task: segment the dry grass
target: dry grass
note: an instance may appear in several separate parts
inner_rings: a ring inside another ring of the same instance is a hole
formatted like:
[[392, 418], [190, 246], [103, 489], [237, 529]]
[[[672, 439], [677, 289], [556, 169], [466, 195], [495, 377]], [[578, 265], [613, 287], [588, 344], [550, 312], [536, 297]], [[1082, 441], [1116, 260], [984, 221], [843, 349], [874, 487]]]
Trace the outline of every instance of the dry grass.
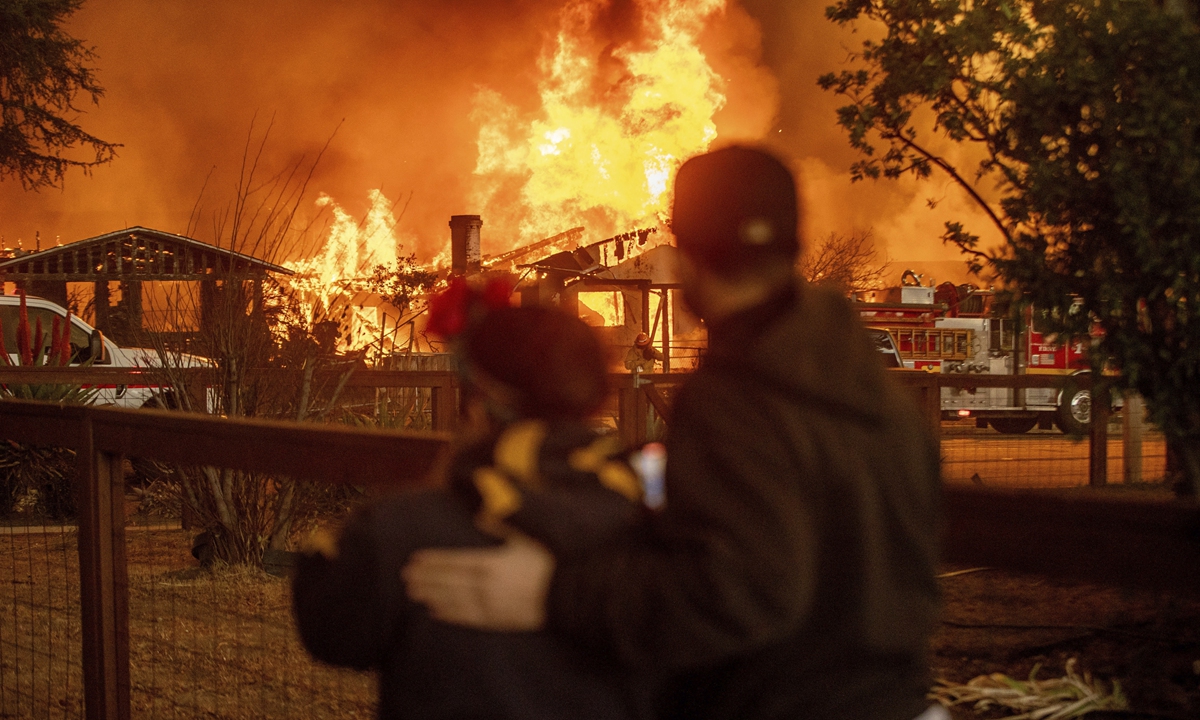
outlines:
[[[129, 532], [127, 544], [130, 586], [130, 645], [133, 717], [138, 718], [369, 718], [374, 716], [374, 681], [370, 675], [333, 669], [312, 661], [300, 644], [291, 619], [288, 581], [244, 568], [226, 568], [211, 572], [199, 569], [190, 554], [191, 534], [181, 530]], [[82, 688], [76, 539], [73, 530], [56, 530], [44, 534], [0, 535], [0, 718], [73, 718], [82, 716]]]
[[1068, 720], [1081, 717], [1097, 710], [1128, 710], [1128, 704], [1122, 693], [1118, 682], [1114, 682], [1111, 691], [1086, 673], [1080, 675], [1076, 670], [1077, 660], [1071, 657], [1065, 665], [1065, 677], [1042, 680], [1035, 678], [1039, 667], [1035, 667], [1027, 681], [1020, 681], [1000, 673], [979, 676], [963, 684], [942, 680], [929, 695], [945, 706], [968, 705], [979, 711], [1003, 709], [1012, 713], [1011, 720]]
[[[1069, 703], [1050, 711], [1048, 707], [1065, 699], [1051, 696], [1046, 690], [1068, 693], [1071, 675], [1085, 679], [1088, 687], [1111, 689], [1117, 684], [1131, 711], [1094, 710], [1094, 716], [1191, 720], [1200, 717], [1200, 599], [1144, 590], [1127, 589], [988, 570], [947, 575], [940, 581], [944, 600], [943, 623], [933, 642], [933, 667], [941, 688], [958, 687], [961, 702], [950, 709], [955, 719], [1008, 718], [1023, 711], [997, 701], [1004, 697], [1033, 712], [1036, 701], [1047, 700], [1046, 714], [1070, 708]], [[1075, 700], [1087, 709], [1088, 701], [1082, 692]], [[991, 700], [985, 708], [975, 709], [980, 700]], [[1037, 686], [1022, 680], [1037, 675]], [[947, 566], [948, 571], [967, 569]], [[942, 691], [942, 699], [954, 699]]]

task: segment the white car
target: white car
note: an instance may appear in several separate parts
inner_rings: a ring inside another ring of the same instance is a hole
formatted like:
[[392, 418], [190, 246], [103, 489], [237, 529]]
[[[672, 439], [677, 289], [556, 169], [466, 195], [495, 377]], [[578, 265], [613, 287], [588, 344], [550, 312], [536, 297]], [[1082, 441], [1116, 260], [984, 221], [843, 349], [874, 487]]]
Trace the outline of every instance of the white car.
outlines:
[[[89, 363], [95, 367], [140, 368], [160, 367], [162, 363], [157, 350], [141, 348], [121, 348], [80, 318], [72, 315], [70, 321], [71, 366]], [[164, 404], [161, 397], [171, 391], [158, 385], [114, 385], [99, 385], [94, 404], [137, 408]], [[27, 295], [26, 302], [30, 329], [32, 333], [39, 318], [46, 337], [45, 344], [50, 344], [50, 333], [56, 316], [60, 324], [67, 315], [66, 309], [49, 300]], [[2, 325], [4, 346], [9, 353], [10, 362], [16, 363], [16, 329], [18, 324], [20, 299], [18, 295], [0, 295], [0, 325]], [[180, 355], [178, 362], [183, 367], [211, 366], [211, 361], [194, 355]]]
[[868, 327], [867, 332], [876, 350], [880, 353], [885, 366], [889, 368], [905, 368], [903, 360], [890, 334], [885, 328]]

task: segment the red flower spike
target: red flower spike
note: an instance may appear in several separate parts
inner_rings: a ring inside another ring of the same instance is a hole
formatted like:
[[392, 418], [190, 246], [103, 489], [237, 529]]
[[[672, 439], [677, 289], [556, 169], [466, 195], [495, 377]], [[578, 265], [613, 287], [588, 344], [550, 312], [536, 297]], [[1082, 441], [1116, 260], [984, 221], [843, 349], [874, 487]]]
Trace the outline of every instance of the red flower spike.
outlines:
[[16, 337], [18, 346], [18, 363], [27, 366], [32, 364], [32, 349], [30, 343], [30, 333], [26, 300], [26, 296], [23, 290], [20, 294], [19, 314]]
[[429, 320], [427, 324], [428, 331], [446, 338], [451, 338], [462, 332], [466, 327], [472, 292], [465, 279], [457, 276], [450, 283], [447, 289], [429, 301]]
[[61, 357], [59, 359], [59, 365], [64, 367], [69, 365], [72, 356], [70, 340], [71, 323], [70, 322], [70, 311], [68, 310], [62, 330], [62, 336], [60, 346]]
[[31, 360], [28, 364], [32, 365], [34, 357], [38, 360], [40, 364], [44, 365], [43, 358], [43, 354], [45, 339], [45, 334], [40, 315], [36, 320], [35, 325], [36, 329], [34, 334], [33, 353], [31, 356]]
[[6, 366], [10, 366], [12, 362], [9, 357], [7, 349], [4, 340], [3, 324], [0, 320], [0, 365]]

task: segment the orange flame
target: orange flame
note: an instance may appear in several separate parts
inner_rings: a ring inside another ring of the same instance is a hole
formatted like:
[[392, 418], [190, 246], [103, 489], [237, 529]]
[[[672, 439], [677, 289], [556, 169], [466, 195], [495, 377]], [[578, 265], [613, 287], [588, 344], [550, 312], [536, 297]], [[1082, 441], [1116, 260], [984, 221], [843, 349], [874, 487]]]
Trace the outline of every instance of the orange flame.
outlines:
[[362, 285], [376, 265], [394, 265], [398, 260], [401, 241], [397, 233], [391, 202], [379, 189], [369, 192], [371, 207], [360, 223], [328, 196], [322, 195], [316, 203], [330, 208], [333, 216], [324, 244], [318, 254], [308, 259], [284, 263], [297, 274], [288, 279], [299, 300], [305, 317], [314, 323], [324, 320], [337, 320], [343, 328], [338, 344], [339, 351], [359, 348], [383, 338], [383, 349], [390, 347], [389, 333], [394, 333], [401, 312], [363, 294]]
[[[664, 225], [669, 211], [673, 176], [684, 159], [706, 150], [717, 134], [713, 116], [724, 105], [723, 80], [710, 66], [699, 46], [699, 34], [725, 11], [725, 0], [633, 0], [630, 7], [637, 20], [635, 32], [621, 41], [600, 37], [605, 14], [614, 11], [611, 0], [570, 0], [560, 12], [557, 35], [541, 60], [540, 108], [535, 117], [525, 117], [498, 92], [484, 88], [476, 94], [474, 117], [479, 123], [474, 211], [482, 213], [490, 229], [485, 242], [491, 255], [583, 225], [592, 242], [640, 227]], [[346, 311], [349, 319], [341, 349], [360, 347], [389, 333], [383, 311], [353, 293], [355, 280], [367, 275], [374, 265], [396, 262], [400, 243], [387, 199], [378, 190], [371, 192], [372, 207], [361, 225], [326, 196], [320, 201], [333, 207], [334, 220], [322, 252], [310, 259], [288, 264], [297, 273], [292, 286], [302, 291], [309, 314], [315, 319]], [[598, 324], [621, 325], [623, 312], [616, 298], [597, 298], [589, 310]], [[446, 251], [432, 265], [445, 266]], [[649, 236], [665, 243], [666, 232]]]
[[[601, 238], [640, 226], [662, 223], [669, 209], [671, 179], [685, 158], [705, 150], [716, 136], [713, 116], [724, 103], [723, 80], [712, 70], [698, 45], [698, 36], [712, 18], [724, 10], [724, 0], [634, 0], [641, 22], [637, 39], [602, 47], [593, 37], [599, 14], [609, 5], [603, 0], [573, 0], [561, 12], [557, 39], [542, 60], [541, 109], [536, 119], [522, 122], [516, 109], [488, 88], [477, 93], [475, 115], [480, 122], [476, 174], [482, 179], [478, 200], [491, 224], [516, 231], [510, 242], [536, 240], [580, 224]], [[501, 198], [514, 181], [521, 183], [517, 204]]]
[[580, 308], [580, 316], [586, 323], [599, 327], [623, 327], [626, 323], [623, 293], [610, 291], [602, 292], [596, 292], [580, 291], [577, 296]]

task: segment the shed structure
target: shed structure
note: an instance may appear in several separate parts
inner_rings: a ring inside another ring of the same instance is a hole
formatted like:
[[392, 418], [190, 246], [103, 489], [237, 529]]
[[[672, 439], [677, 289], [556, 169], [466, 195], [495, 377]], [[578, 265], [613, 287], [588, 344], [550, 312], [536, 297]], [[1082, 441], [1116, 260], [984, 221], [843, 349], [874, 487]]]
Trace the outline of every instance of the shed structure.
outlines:
[[[49, 299], [66, 307], [68, 303], [67, 283], [92, 283], [96, 327], [120, 344], [136, 344], [143, 333], [143, 282], [199, 282], [199, 324], [202, 331], [210, 320], [221, 285], [232, 280], [250, 284], [252, 314], [262, 311], [262, 282], [271, 274], [293, 275], [289, 269], [242, 253], [208, 244], [182, 235], [137, 226], [34, 252], [17, 251], [10, 257], [0, 260], [0, 282], [10, 282], [27, 293]], [[111, 304], [110, 283], [119, 283], [120, 300]]]

